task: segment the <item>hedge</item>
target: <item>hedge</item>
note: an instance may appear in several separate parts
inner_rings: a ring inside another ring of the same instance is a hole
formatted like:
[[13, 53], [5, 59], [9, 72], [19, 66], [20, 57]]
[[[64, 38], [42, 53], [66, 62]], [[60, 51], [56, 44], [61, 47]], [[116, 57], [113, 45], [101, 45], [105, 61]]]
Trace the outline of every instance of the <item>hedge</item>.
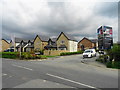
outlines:
[[84, 51], [79, 51], [77, 52], [68, 52], [60, 53], [60, 56], [71, 55], [78, 54], [82, 54], [83, 52]]
[[107, 53], [110, 57], [111, 61], [114, 59], [116, 61], [120, 61], [120, 45], [117, 45], [115, 44], [112, 49], [107, 51]]
[[115, 68], [120, 69], [120, 61], [109, 61], [111, 62], [107, 62], [106, 65], [108, 68]]
[[2, 52], [2, 58], [9, 58], [14, 59], [19, 57], [19, 53], [17, 52]]
[[28, 52], [22, 52], [20, 57], [20, 52], [3, 52], [1, 53], [0, 54], [1, 56], [2, 54], [2, 58], [6, 58], [15, 59], [19, 59], [17, 58], [22, 59], [45, 59], [48, 58], [43, 55], [36, 55], [32, 53]]

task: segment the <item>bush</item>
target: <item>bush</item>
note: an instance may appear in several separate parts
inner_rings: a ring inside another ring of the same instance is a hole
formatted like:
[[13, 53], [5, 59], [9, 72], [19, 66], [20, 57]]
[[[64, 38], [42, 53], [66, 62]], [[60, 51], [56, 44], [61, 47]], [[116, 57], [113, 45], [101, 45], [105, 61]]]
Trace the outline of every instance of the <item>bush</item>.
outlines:
[[108, 55], [101, 55], [101, 57], [100, 55], [98, 59], [95, 60], [100, 62], [103, 63], [109, 62], [108, 57]]
[[19, 53], [17, 52], [2, 52], [2, 58], [11, 58], [12, 59], [19, 58]]
[[60, 53], [60, 56], [71, 55], [78, 54], [82, 54], [83, 52], [84, 51], [79, 51], [77, 52], [68, 52]]
[[120, 69], [120, 61], [113, 61], [115, 62], [111, 61], [109, 62], [107, 62], [106, 65], [108, 68], [115, 68]]
[[120, 45], [117, 45], [115, 44], [112, 49], [107, 51], [107, 53], [110, 57], [111, 62], [114, 58], [115, 61], [120, 61]]
[[15, 58], [26, 59], [46, 59], [47, 57], [43, 55], [36, 55], [30, 52], [21, 52], [21, 56], [20, 57], [20, 52], [4, 52], [0, 53], [0, 55], [3, 55], [0, 57], [4, 58], [17, 59]]

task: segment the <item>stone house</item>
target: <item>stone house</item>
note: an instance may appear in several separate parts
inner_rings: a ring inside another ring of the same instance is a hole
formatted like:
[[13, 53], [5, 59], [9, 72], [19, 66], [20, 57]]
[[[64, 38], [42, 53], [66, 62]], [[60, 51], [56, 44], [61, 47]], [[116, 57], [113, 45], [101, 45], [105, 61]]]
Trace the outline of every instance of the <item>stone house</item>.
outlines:
[[48, 43], [49, 37], [41, 35], [36, 35], [36, 36], [33, 42], [34, 42], [34, 49], [35, 51], [39, 51], [44, 50], [44, 47], [48, 45]]
[[20, 51], [23, 52], [33, 52], [34, 50], [34, 45], [33, 40], [22, 40], [18, 46], [16, 46], [17, 51], [20, 52]]
[[10, 43], [4, 39], [3, 38], [0, 42], [0, 52], [1, 52], [9, 48], [10, 47]]
[[77, 50], [77, 46], [78, 42], [77, 41], [72, 35], [62, 32], [61, 32], [56, 41], [57, 46], [57, 50], [67, 50], [69, 52], [76, 52]]
[[57, 46], [56, 41], [57, 38], [49, 38], [48, 43], [49, 44], [44, 47], [46, 50], [57, 50]]
[[95, 50], [98, 46], [97, 40], [98, 41], [97, 39], [89, 39], [85, 37], [80, 41], [78, 43], [78, 51], [81, 50], [90, 49], [91, 48], [95, 48]]

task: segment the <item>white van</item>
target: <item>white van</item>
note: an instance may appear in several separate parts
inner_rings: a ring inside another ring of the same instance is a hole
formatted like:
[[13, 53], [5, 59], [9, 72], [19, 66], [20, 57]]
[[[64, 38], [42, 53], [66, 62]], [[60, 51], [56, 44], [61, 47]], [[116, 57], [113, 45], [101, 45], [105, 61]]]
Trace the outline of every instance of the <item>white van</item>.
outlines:
[[96, 58], [96, 53], [95, 49], [88, 49], [86, 50], [85, 50], [83, 54], [83, 58], [91, 57], [95, 56]]

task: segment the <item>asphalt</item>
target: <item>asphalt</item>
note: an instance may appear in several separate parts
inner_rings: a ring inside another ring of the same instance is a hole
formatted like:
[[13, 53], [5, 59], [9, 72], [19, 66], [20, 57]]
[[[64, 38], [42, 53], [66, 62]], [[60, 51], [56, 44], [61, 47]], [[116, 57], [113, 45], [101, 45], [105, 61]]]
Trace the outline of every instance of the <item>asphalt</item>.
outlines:
[[82, 55], [74, 55], [70, 56], [65, 56], [54, 58], [50, 58], [46, 60], [40, 60], [32, 61], [34, 60], [29, 61], [17, 60], [6, 59], [2, 59], [2, 87], [5, 88], [92, 88], [96, 89], [101, 88], [118, 88], [118, 70], [116, 69], [111, 69], [107, 68], [103, 65], [95, 62], [96, 57], [90, 58], [82, 59]]

